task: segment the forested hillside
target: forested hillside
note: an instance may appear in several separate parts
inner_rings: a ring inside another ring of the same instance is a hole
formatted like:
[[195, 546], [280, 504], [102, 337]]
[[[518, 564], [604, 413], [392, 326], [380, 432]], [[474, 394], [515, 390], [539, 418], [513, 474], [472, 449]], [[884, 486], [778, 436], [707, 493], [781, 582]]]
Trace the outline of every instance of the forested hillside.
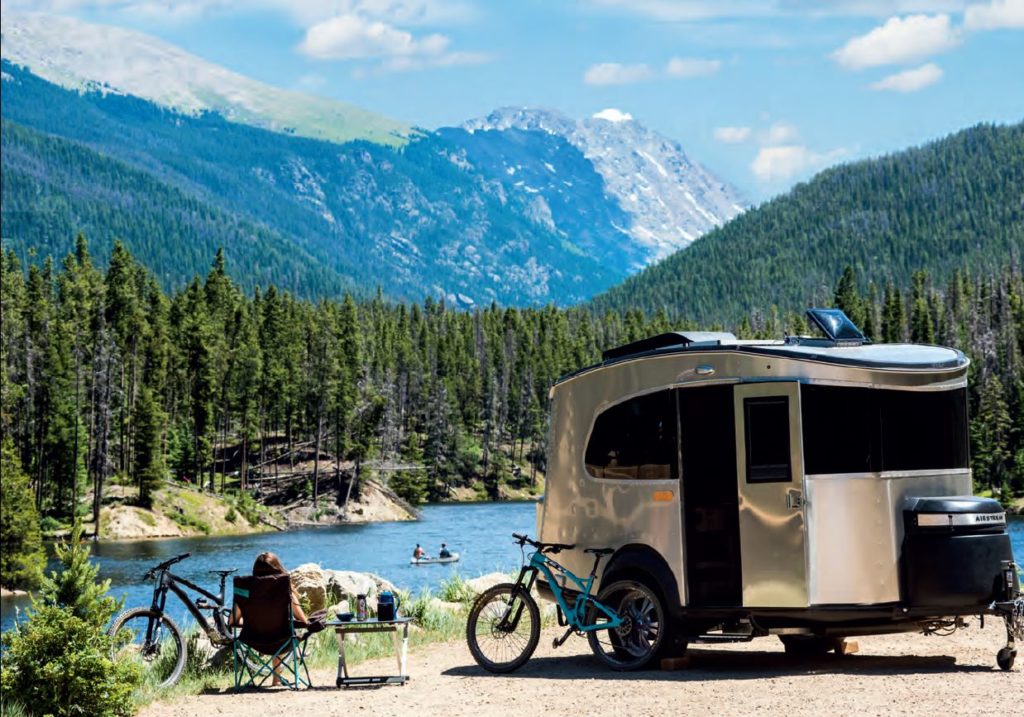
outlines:
[[[192, 278], [190, 257], [206, 249], [189, 244], [196, 235], [215, 235], [231, 260], [232, 277], [247, 285], [248, 256], [235, 254], [235, 234], [228, 222], [261, 227], [277, 248], [262, 257], [261, 266], [288, 279], [278, 283], [308, 298], [339, 297], [339, 276], [371, 293], [380, 283], [390, 297], [418, 301], [426, 296], [445, 297], [462, 305], [572, 303], [585, 299], [623, 279], [635, 263], [621, 245], [630, 240], [608, 223], [586, 236], [559, 230], [534, 195], [524, 190], [509, 191], [497, 180], [467, 162], [459, 146], [435, 134], [426, 134], [399, 150], [367, 142], [337, 144], [263, 130], [228, 121], [219, 115], [183, 116], [135, 97], [66, 91], [4, 61], [3, 120], [74, 143], [89, 153], [87, 163], [115, 160], [136, 171], [129, 183], [105, 174], [85, 183], [53, 153], [30, 154], [35, 145], [18, 147], [24, 160], [5, 184], [5, 196], [32, 197], [38, 183], [47, 187], [51, 219], [35, 222], [5, 205], [4, 240], [23, 258], [29, 250], [62, 246], [55, 259], [68, 252], [80, 218], [105, 213], [104, 203], [140, 205], [137, 227], [97, 223], [89, 227], [98, 258], [106, 259], [115, 238], [121, 238], [142, 263], [158, 272], [165, 289], [179, 288]], [[577, 149], [565, 146], [580, 159], [576, 165], [598, 181], [587, 202], [606, 202], [599, 178]], [[205, 227], [203, 217], [189, 218], [191, 202], [219, 210], [219, 219]], [[170, 201], [155, 206], [147, 199], [142, 182]], [[597, 261], [611, 251], [618, 261]], [[5, 141], [15, 146], [26, 134]]]
[[868, 276], [881, 286], [889, 282], [905, 287], [915, 270], [926, 266], [936, 280], [946, 282], [957, 269], [988, 273], [1024, 258], [1024, 123], [1011, 126], [977, 126], [923, 147], [830, 169], [782, 196], [744, 214], [594, 300], [595, 311], [635, 308], [703, 322], [733, 322], [757, 308], [776, 306], [785, 311], [823, 302], [834, 280], [846, 265], [854, 268], [865, 291]]
[[[306, 476], [299, 488], [314, 494], [358, 482], [367, 471], [385, 471], [379, 477], [409, 500], [442, 499], [464, 486], [495, 497], [503, 484], [528, 486], [543, 469], [547, 389], [559, 375], [597, 361], [601, 349], [684, 325], [659, 314], [647, 317], [635, 310], [597, 314], [578, 308], [452, 310], [442, 302], [395, 304], [376, 299], [307, 302], [272, 287], [248, 296], [229, 277], [220, 253], [204, 278], [168, 295], [122, 245], [115, 245], [107, 271], [99, 271], [81, 237], [59, 269], [47, 263], [23, 267], [10, 251], [2, 261], [2, 331], [0, 335], [0, 422], [5, 448], [5, 492], [21, 484], [52, 525], [95, 510], [110, 480], [138, 485], [142, 504], [163, 479], [198, 481], [211, 489], [253, 491], [267, 485], [266, 463], [303, 463]], [[974, 476], [981, 486], [1024, 492], [1024, 276], [1018, 266], [987, 273], [955, 272], [952, 280], [936, 287], [925, 272], [916, 273], [910, 285], [860, 297], [852, 270], [838, 278], [834, 297], [875, 339], [931, 341], [962, 348], [972, 358], [970, 400]], [[802, 316], [759, 309], [734, 328], [743, 337], [767, 337], [808, 330]]]
[[[47, 135], [2, 119], [2, 197], [4, 238], [24, 256], [30, 251], [37, 256], [63, 257], [68, 251], [68, 237], [80, 231], [103, 238], [96, 247], [97, 259], [104, 264], [109, 260], [115, 236], [147, 263], [163, 287], [180, 286], [193, 276], [207, 273], [210, 258], [222, 245], [241, 270], [234, 275], [245, 292], [269, 283], [301, 295], [311, 291], [326, 295], [338, 295], [355, 287], [339, 270], [329, 268], [276, 231], [213, 206], [146, 173], [94, 151], [84, 145]], [[32, 242], [19, 241], [19, 237], [32, 236]]]

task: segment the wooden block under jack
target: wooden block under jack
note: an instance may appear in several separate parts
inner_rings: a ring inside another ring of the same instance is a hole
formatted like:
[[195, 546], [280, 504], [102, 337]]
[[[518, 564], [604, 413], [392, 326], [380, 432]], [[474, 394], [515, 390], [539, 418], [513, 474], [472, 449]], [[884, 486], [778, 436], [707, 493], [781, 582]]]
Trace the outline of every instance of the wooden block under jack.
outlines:
[[684, 669], [690, 666], [690, 655], [685, 655], [680, 657], [667, 657], [662, 659], [660, 663], [660, 668], [664, 671], [672, 671]]
[[838, 639], [835, 649], [836, 654], [845, 656], [854, 654], [859, 652], [859, 643], [856, 641], [851, 641], [844, 639]]

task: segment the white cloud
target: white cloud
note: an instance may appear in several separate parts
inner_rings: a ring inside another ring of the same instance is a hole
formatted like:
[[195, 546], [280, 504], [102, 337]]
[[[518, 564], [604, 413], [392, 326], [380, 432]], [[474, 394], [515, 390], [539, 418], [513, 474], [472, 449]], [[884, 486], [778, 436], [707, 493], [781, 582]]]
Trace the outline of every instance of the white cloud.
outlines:
[[249, 11], [255, 9], [273, 9], [283, 11], [303, 27], [308, 27], [337, 15], [354, 14], [377, 18], [392, 23], [407, 25], [434, 25], [467, 22], [476, 18], [479, 13], [469, 0], [175, 0], [4, 0], [4, 7], [61, 13], [95, 9], [118, 12], [132, 15], [171, 19], [195, 18], [215, 12]]
[[417, 40], [411, 33], [377, 20], [370, 20], [354, 14], [336, 16], [311, 26], [299, 46], [299, 50], [305, 55], [319, 59], [359, 59], [398, 56], [441, 56], [448, 47], [449, 39], [443, 35], [433, 34]]
[[942, 14], [934, 16], [918, 15], [891, 18], [865, 35], [853, 38], [832, 54], [832, 58], [845, 68], [857, 70], [884, 65], [909, 63], [950, 50], [960, 43], [960, 33], [952, 27], [949, 15]]
[[751, 127], [726, 126], [715, 128], [713, 132], [714, 139], [722, 143], [735, 144], [742, 143], [748, 140], [752, 133]]
[[751, 165], [751, 170], [759, 181], [767, 183], [771, 182], [786, 181], [792, 178], [826, 166], [845, 154], [845, 149], [840, 148], [826, 153], [817, 153], [801, 145], [781, 145], [761, 148]]
[[799, 131], [794, 125], [784, 122], [775, 122], [766, 130], [759, 133], [759, 140], [762, 145], [780, 145], [791, 144], [797, 140], [799, 136]]
[[987, 4], [977, 4], [971, 5], [965, 10], [964, 23], [967, 28], [973, 30], [987, 30], [1005, 28], [1024, 28], [1024, 0], [992, 0]]
[[932, 62], [920, 67], [897, 73], [886, 77], [870, 85], [871, 89], [885, 91], [892, 91], [904, 93], [910, 93], [920, 90], [936, 83], [943, 77], [943, 70]]
[[718, 60], [695, 58], [685, 58], [673, 57], [668, 62], [665, 69], [665, 73], [672, 77], [685, 78], [707, 76], [712, 75], [718, 72], [722, 65], [722, 61]]
[[715, 18], [753, 18], [786, 15], [838, 16], [843, 17], [887, 17], [895, 14], [916, 13], [957, 12], [963, 10], [970, 0], [590, 0], [590, 4], [668, 22], [689, 22]]
[[653, 75], [651, 68], [645, 64], [635, 64], [627, 65], [611, 62], [592, 65], [584, 73], [584, 82], [589, 85], [617, 85], [632, 84], [650, 79]]

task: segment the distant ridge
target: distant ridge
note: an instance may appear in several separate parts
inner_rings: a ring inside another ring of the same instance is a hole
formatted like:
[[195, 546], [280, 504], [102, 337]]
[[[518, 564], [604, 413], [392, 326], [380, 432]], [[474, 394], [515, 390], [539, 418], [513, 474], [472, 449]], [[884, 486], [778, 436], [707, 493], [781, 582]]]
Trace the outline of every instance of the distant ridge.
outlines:
[[205, 60], [150, 35], [118, 27], [89, 23], [68, 17], [37, 13], [20, 13], [5, 9], [0, 20], [2, 57], [13, 64], [24, 66], [40, 77], [68, 89], [91, 90], [136, 96], [185, 114], [195, 114], [206, 111], [217, 112], [229, 120], [287, 134], [339, 142], [361, 139], [389, 145], [403, 145], [413, 131], [408, 125], [346, 103], [270, 86]]
[[829, 169], [786, 194], [744, 214], [596, 298], [589, 305], [595, 310], [638, 308], [651, 313], [659, 310], [706, 325], [737, 322], [755, 310], [773, 306], [792, 311], [829, 299], [836, 278], [848, 264], [861, 276], [906, 286], [913, 271], [924, 268], [939, 282], [958, 269], [993, 270], [1024, 259], [1024, 123], [1007, 126], [979, 125], [921, 147]]

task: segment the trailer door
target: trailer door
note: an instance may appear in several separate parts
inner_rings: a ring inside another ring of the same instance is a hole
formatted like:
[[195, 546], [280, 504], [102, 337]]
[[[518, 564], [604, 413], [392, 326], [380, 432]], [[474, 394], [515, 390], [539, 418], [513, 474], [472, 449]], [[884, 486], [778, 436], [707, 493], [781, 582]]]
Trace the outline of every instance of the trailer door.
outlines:
[[736, 385], [733, 389], [736, 427], [736, 449], [743, 598], [744, 607], [806, 607], [808, 603], [802, 449], [800, 423], [800, 392], [798, 383], [786, 381]]

